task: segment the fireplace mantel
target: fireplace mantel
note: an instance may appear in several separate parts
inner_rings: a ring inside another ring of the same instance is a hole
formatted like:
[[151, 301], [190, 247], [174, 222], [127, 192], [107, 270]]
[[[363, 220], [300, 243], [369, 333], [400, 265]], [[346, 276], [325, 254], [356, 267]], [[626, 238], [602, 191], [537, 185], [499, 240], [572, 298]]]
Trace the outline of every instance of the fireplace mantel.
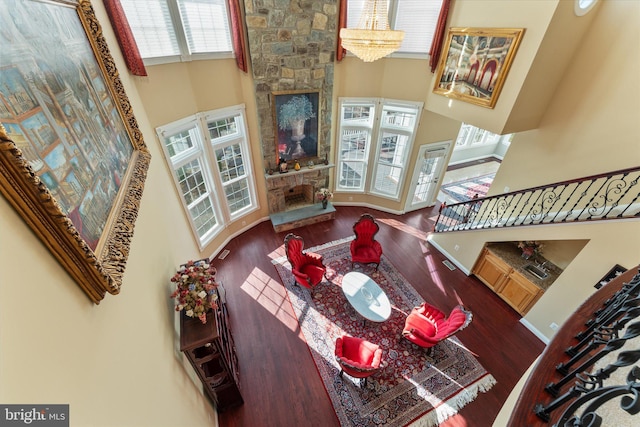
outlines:
[[300, 170], [291, 169], [284, 173], [275, 172], [270, 175], [265, 173], [265, 177], [267, 180], [284, 177], [315, 172], [319, 170], [329, 169], [335, 167], [335, 165], [330, 163], [326, 165], [320, 164], [314, 165], [311, 169], [307, 166], [301, 167]]
[[287, 201], [285, 196], [296, 191], [295, 187], [302, 186], [311, 186], [310, 192], [311, 196], [307, 203], [313, 204], [314, 194], [322, 188], [327, 186], [329, 182], [329, 175], [331, 168], [335, 168], [335, 164], [320, 164], [310, 168], [306, 167], [299, 170], [291, 170], [285, 173], [275, 173], [272, 175], [265, 174], [265, 178], [267, 190], [267, 197], [270, 214], [285, 211], [293, 206], [287, 206]]

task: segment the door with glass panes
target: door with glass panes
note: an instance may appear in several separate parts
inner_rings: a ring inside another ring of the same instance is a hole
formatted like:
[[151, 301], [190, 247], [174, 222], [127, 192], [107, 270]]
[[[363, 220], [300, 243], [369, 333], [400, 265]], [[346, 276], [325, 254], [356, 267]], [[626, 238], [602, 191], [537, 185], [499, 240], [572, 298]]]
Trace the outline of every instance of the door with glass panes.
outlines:
[[421, 146], [416, 164], [414, 169], [413, 176], [405, 209], [407, 212], [434, 205], [436, 200], [438, 187], [444, 172], [446, 158], [451, 146], [451, 142], [443, 142], [445, 143], [427, 144]]

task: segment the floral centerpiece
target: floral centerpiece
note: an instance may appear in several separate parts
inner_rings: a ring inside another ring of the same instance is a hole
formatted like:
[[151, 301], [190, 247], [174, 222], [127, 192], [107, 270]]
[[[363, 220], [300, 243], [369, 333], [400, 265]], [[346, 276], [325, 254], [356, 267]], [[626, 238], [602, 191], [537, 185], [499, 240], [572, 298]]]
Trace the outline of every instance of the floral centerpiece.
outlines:
[[206, 259], [198, 261], [189, 261], [180, 268], [170, 280], [177, 285], [170, 297], [176, 299], [176, 311], [184, 311], [185, 316], [197, 318], [204, 324], [206, 322], [206, 315], [208, 310], [217, 308], [217, 296], [215, 289], [219, 286], [215, 279], [217, 269], [209, 264]]
[[333, 195], [329, 189], [325, 188], [321, 188], [316, 194], [317, 199], [321, 201], [332, 199]]
[[324, 209], [326, 209], [328, 205], [328, 200], [332, 198], [333, 196], [329, 189], [325, 188], [321, 188], [316, 194], [317, 199], [321, 201], [322, 207]]
[[520, 241], [518, 244], [518, 248], [522, 249], [522, 257], [527, 259], [534, 255], [540, 255], [542, 252], [543, 244], [537, 241]]

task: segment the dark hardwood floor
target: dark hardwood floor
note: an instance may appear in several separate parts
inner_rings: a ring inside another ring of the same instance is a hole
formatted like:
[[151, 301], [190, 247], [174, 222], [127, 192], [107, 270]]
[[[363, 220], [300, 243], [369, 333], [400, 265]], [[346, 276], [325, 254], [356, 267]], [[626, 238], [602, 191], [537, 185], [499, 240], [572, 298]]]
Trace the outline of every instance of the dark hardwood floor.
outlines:
[[[226, 247], [230, 252], [224, 260], [214, 259], [212, 263], [218, 268], [218, 276], [225, 286], [232, 330], [239, 360], [241, 389], [245, 403], [240, 407], [219, 414], [219, 425], [226, 427], [338, 426], [339, 424], [277, 273], [270, 259], [284, 254], [283, 240], [287, 232], [275, 233], [270, 222], [265, 221], [231, 241]], [[424, 240], [432, 228], [437, 211], [429, 208], [398, 216], [367, 208], [338, 206], [335, 220], [299, 228], [292, 231], [304, 238], [306, 248], [353, 235], [352, 226], [362, 213], [369, 212], [377, 218], [381, 228], [377, 238], [382, 244], [386, 256], [426, 300], [446, 311], [461, 302], [474, 313], [473, 323], [456, 336], [476, 355], [479, 361], [498, 381], [488, 393], [482, 393], [442, 426], [491, 426], [503, 403], [518, 380], [543, 349], [545, 345], [520, 323], [520, 316], [475, 277], [468, 277], [458, 269], [451, 271], [441, 262], [446, 258]]]

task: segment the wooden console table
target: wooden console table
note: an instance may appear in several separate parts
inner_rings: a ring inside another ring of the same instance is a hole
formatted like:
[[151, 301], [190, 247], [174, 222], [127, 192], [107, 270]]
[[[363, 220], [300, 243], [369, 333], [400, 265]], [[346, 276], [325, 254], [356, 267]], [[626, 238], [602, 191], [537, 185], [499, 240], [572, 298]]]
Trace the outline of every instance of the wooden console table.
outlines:
[[223, 288], [221, 284], [217, 291], [219, 308], [211, 311], [207, 314], [207, 323], [203, 324], [198, 318], [190, 318], [180, 313], [180, 349], [185, 355], [196, 372], [203, 385], [206, 394], [219, 412], [243, 404], [243, 399], [240, 392], [238, 373], [238, 363], [234, 343], [228, 323], [228, 316]]

